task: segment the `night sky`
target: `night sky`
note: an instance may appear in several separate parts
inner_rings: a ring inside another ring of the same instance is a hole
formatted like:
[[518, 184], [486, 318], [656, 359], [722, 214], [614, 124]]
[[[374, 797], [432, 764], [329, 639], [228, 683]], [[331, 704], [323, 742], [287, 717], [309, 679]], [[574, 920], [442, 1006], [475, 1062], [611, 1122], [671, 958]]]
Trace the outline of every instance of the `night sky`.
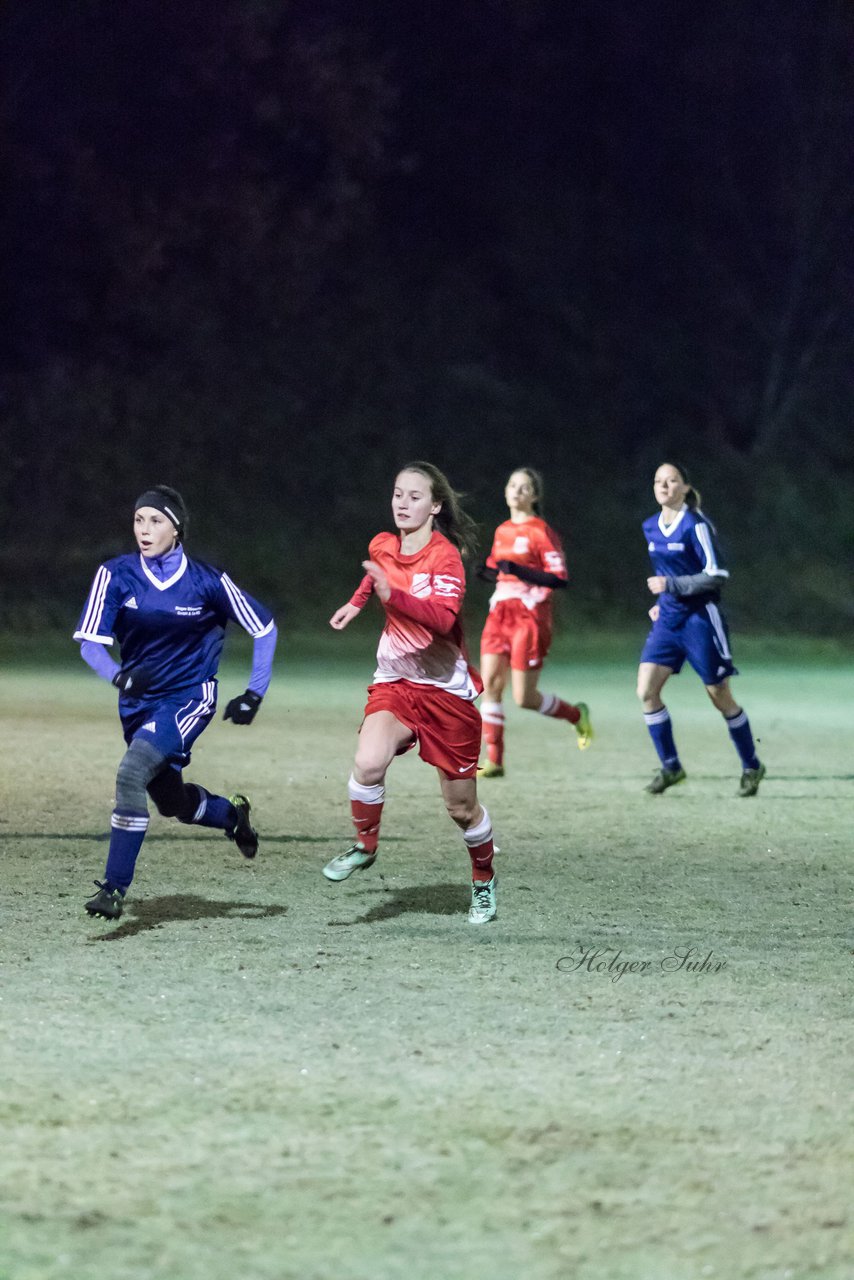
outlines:
[[[644, 553], [637, 522], [652, 509], [651, 473], [664, 457], [688, 464], [734, 562], [733, 603], [745, 621], [823, 629], [848, 626], [854, 593], [833, 584], [850, 569], [854, 494], [854, 171], [854, 16], [848, 4], [725, 0], [712, 6], [619, 0], [439, 0], [429, 5], [241, 0], [166, 6], [143, 0], [9, 0], [0, 29], [3, 284], [0, 431], [3, 608], [13, 625], [64, 624], [99, 559], [127, 548], [132, 499], [153, 481], [180, 487], [193, 511], [193, 546], [303, 621], [319, 617], [356, 573], [366, 539], [384, 524], [393, 472], [410, 457], [426, 457], [446, 470], [488, 532], [503, 516], [502, 483], [512, 467], [527, 462], [546, 472], [548, 516], [566, 537], [577, 614], [605, 622], [633, 614], [643, 599]], [[822, 540], [809, 538], [821, 511]]]

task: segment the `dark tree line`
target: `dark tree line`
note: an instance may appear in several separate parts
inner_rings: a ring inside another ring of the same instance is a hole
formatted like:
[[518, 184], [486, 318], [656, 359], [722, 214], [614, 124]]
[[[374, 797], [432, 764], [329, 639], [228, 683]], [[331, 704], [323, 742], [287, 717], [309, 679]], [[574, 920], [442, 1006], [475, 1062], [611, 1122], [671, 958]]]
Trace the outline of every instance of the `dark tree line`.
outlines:
[[487, 526], [501, 517], [505, 472], [525, 460], [546, 471], [551, 519], [564, 532], [577, 585], [573, 608], [603, 621], [638, 614], [647, 567], [637, 521], [651, 509], [650, 473], [664, 456], [688, 462], [722, 530], [734, 569], [732, 599], [741, 616], [762, 625], [845, 627], [854, 608], [849, 576], [854, 496], [853, 16], [842, 0], [726, 0], [714, 6], [620, 0], [440, 0], [429, 6], [331, 0], [189, 0], [165, 7], [150, 0], [9, 0], [0, 19], [0, 286], [7, 315], [0, 336], [0, 561], [6, 622], [66, 621], [97, 558], [126, 547], [129, 503], [143, 485], [163, 479], [184, 490], [194, 512], [193, 547], [309, 622], [354, 579], [366, 539], [384, 519], [393, 468], [416, 455], [442, 464]]

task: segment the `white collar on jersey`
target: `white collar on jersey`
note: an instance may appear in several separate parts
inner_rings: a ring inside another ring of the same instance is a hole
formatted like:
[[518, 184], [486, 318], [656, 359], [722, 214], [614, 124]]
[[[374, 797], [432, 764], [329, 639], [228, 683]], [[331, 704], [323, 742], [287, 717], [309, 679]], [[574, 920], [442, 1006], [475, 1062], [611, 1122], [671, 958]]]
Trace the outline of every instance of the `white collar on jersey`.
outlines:
[[663, 509], [660, 513], [658, 521], [659, 527], [662, 533], [666, 536], [670, 536], [676, 529], [682, 520], [685, 514], [688, 509], [687, 505], [683, 505], [678, 514], [669, 526], [664, 523]]
[[140, 561], [142, 569], [148, 579], [158, 590], [163, 591], [175, 584], [183, 575], [187, 567], [187, 559], [185, 554], [182, 550], [180, 563], [175, 573], [169, 578], [163, 581], [157, 578], [151, 571], [146, 562], [145, 557], [140, 554]]

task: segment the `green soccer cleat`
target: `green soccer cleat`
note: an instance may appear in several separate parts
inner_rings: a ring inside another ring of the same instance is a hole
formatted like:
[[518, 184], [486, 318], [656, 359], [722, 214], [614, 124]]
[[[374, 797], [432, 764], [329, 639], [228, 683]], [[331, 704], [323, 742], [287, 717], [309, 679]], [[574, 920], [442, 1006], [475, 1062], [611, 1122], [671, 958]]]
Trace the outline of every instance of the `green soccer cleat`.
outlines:
[[576, 706], [580, 714], [579, 719], [574, 726], [577, 737], [577, 745], [580, 751], [586, 750], [592, 743], [594, 733], [588, 705], [580, 701]]
[[370, 853], [357, 842], [348, 850], [332, 859], [323, 869], [323, 875], [330, 881], [339, 882], [344, 880], [356, 871], [366, 869], [374, 863], [377, 856], [376, 852]]
[[500, 778], [504, 776], [505, 771], [503, 766], [487, 759], [484, 765], [477, 769], [476, 774], [476, 778]]
[[468, 916], [468, 923], [475, 924], [483, 924], [493, 921], [497, 915], [496, 888], [498, 878], [494, 876], [489, 882], [472, 882], [472, 889], [471, 904]]
[[90, 916], [113, 920], [117, 920], [122, 914], [124, 897], [120, 890], [110, 888], [107, 882], [94, 881], [99, 890], [95, 896], [85, 903], [85, 909]]
[[257, 852], [259, 841], [257, 832], [252, 826], [249, 819], [251, 808], [250, 802], [246, 796], [241, 794], [235, 794], [227, 798], [235, 810], [237, 815], [235, 826], [232, 830], [225, 830], [226, 837], [235, 843], [243, 856], [247, 859], [254, 859]]
[[757, 794], [759, 786], [766, 773], [766, 766], [760, 762], [757, 768], [744, 770], [741, 777], [738, 794], [741, 798], [754, 796]]
[[648, 793], [657, 795], [662, 793], [668, 788], [681, 783], [685, 781], [687, 776], [683, 768], [673, 770], [662, 767], [656, 773], [645, 789]]

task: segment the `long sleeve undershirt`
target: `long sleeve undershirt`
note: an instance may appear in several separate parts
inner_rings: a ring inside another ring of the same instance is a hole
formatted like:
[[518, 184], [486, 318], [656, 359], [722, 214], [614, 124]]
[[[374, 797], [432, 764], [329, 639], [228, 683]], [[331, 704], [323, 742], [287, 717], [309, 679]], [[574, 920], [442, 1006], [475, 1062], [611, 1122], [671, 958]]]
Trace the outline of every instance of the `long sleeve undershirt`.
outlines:
[[457, 618], [456, 611], [443, 605], [417, 598], [398, 588], [392, 588], [387, 604], [398, 612], [420, 623], [439, 635], [446, 635], [452, 630]]
[[685, 597], [704, 593], [710, 591], [719, 591], [723, 580], [722, 575], [711, 575], [704, 572], [691, 575], [684, 575], [666, 578], [666, 592], [675, 596]]
[[252, 670], [247, 688], [262, 697], [266, 694], [271, 680], [273, 658], [276, 647], [278, 632], [274, 624], [272, 630], [265, 635], [254, 639]]
[[97, 675], [108, 682], [112, 682], [113, 678], [120, 669], [119, 665], [114, 661], [105, 644], [83, 639], [80, 643], [80, 653], [82, 658]]

